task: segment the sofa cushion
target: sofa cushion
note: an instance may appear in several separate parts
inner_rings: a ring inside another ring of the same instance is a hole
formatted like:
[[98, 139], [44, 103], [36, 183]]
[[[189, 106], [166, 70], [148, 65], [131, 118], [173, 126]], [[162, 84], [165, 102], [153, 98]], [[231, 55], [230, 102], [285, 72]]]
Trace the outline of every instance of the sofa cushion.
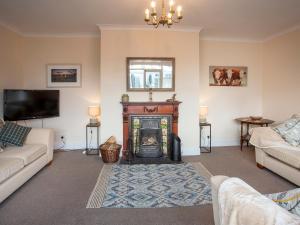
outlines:
[[291, 117], [293, 118], [287, 120], [281, 124], [273, 128], [286, 142], [293, 146], [300, 146], [300, 118], [295, 116]]
[[263, 149], [267, 154], [289, 165], [298, 169], [300, 169], [300, 151], [294, 150], [288, 150], [284, 148], [276, 147], [272, 148], [267, 148]]
[[300, 216], [300, 188], [296, 188], [298, 189], [295, 189], [283, 192], [270, 194], [266, 194], [267, 197], [271, 199], [280, 206], [284, 208], [290, 212], [299, 216]]
[[29, 164], [38, 158], [43, 155], [47, 152], [47, 148], [46, 145], [40, 144], [35, 144], [29, 145], [31, 144], [27, 144], [21, 147], [7, 147], [4, 152], [3, 151], [0, 155], [0, 158], [15, 158], [23, 160], [23, 162], [25, 166]]
[[21, 126], [11, 122], [6, 122], [0, 132], [0, 141], [4, 143], [6, 143], [18, 146], [22, 146], [27, 136], [31, 129], [32, 128], [28, 127]]
[[299, 118], [295, 117], [291, 117], [293, 118], [288, 119], [285, 121], [281, 123], [275, 127], [273, 129], [278, 133], [281, 135], [282, 135], [287, 131], [293, 127], [299, 122]]
[[23, 160], [15, 158], [7, 159], [9, 158], [0, 158], [0, 183], [4, 182], [7, 179], [16, 173], [24, 167], [24, 165]]
[[298, 122], [294, 127], [293, 127], [287, 131], [286, 132], [284, 136], [283, 135], [283, 139], [291, 145], [293, 146], [300, 147], [300, 118]]

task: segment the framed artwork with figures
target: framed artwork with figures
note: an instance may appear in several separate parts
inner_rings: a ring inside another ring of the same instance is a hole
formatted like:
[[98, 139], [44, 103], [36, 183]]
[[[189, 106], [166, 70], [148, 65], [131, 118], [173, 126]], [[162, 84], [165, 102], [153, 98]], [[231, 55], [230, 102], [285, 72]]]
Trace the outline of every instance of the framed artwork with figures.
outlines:
[[209, 69], [209, 85], [212, 86], [231, 86], [240, 87], [247, 86], [248, 72], [248, 67], [242, 66], [210, 66]]

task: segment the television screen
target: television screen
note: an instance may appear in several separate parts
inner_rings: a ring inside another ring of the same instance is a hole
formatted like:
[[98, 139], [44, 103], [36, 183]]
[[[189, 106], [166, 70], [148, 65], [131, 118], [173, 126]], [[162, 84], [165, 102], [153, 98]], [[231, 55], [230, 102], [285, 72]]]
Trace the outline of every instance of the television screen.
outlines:
[[59, 90], [4, 90], [4, 120], [9, 121], [25, 120], [34, 119], [55, 117], [59, 117]]

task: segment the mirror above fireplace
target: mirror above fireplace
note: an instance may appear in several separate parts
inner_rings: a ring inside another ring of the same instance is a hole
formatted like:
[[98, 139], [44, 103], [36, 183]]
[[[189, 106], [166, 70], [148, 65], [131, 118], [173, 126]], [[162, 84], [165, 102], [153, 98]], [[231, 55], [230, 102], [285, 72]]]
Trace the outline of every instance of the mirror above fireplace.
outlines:
[[127, 91], [149, 91], [150, 88], [153, 91], [175, 91], [175, 58], [147, 58], [143, 57], [137, 58], [127, 57]]

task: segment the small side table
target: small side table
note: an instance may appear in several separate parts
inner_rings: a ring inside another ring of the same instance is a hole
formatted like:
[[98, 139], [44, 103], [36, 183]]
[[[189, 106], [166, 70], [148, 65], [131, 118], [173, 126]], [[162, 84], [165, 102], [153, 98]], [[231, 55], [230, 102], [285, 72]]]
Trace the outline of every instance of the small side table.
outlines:
[[[200, 146], [199, 146], [201, 154], [202, 153], [211, 153], [211, 123], [207, 123], [208, 122], [204, 123], [199, 123], [200, 131]], [[202, 131], [204, 128], [205, 127], [209, 127], [209, 136], [206, 137], [209, 139], [209, 147], [207, 146], [202, 146]]]
[[[99, 129], [101, 124], [100, 123], [100, 122], [94, 124], [90, 123], [86, 125], [86, 155], [99, 155]], [[92, 133], [92, 129], [96, 129], [97, 133], [96, 138], [97, 136], [97, 147], [95, 148], [90, 148], [89, 143], [88, 145], [89, 139], [88, 137], [89, 129]], [[96, 152], [97, 153], [92, 153], [92, 152]]]
[[[268, 127], [268, 125], [273, 123], [275, 121], [267, 119], [253, 120], [249, 117], [245, 117], [247, 118], [237, 118], [236, 121], [240, 122], [241, 126], [240, 143], [240, 149], [242, 152], [243, 143], [246, 142], [248, 147], [249, 145], [249, 141], [251, 137], [249, 133], [249, 126], [252, 125], [257, 125], [262, 127], [264, 126]], [[244, 125], [246, 125], [246, 132], [244, 135], [243, 127], [244, 129]]]

